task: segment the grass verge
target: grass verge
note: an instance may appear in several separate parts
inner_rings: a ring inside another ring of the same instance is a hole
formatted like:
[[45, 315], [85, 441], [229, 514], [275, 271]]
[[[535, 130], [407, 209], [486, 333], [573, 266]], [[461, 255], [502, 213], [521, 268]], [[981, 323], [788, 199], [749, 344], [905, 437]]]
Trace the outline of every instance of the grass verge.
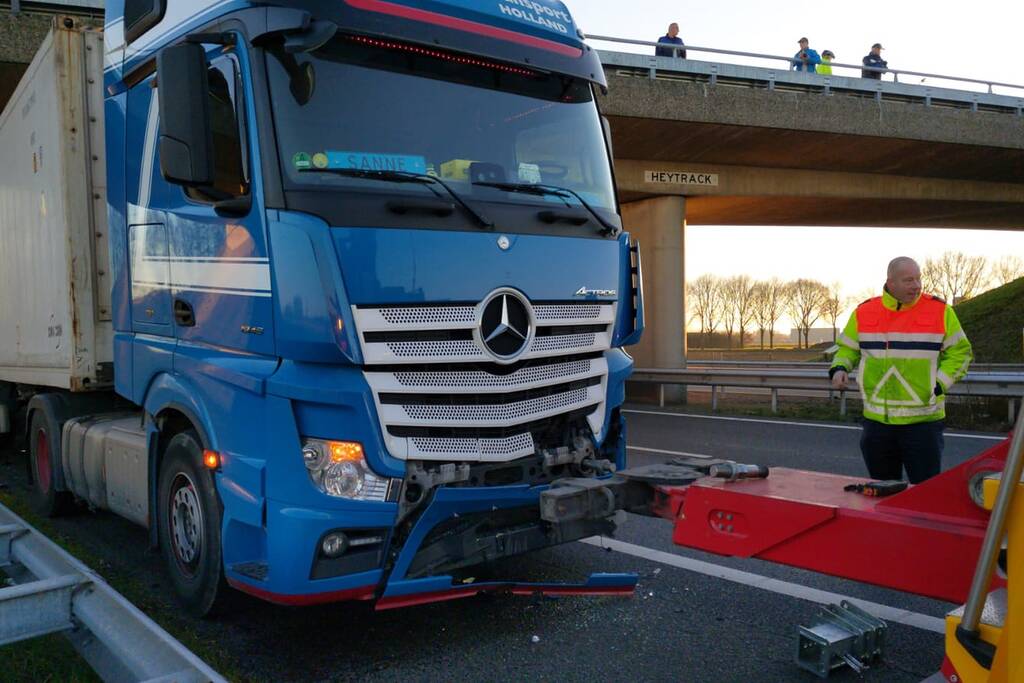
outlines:
[[965, 332], [972, 343], [976, 361], [981, 362], [1021, 363], [1024, 359], [1024, 349], [1022, 345], [1022, 331], [1024, 327], [1024, 277], [956, 305], [955, 310]]

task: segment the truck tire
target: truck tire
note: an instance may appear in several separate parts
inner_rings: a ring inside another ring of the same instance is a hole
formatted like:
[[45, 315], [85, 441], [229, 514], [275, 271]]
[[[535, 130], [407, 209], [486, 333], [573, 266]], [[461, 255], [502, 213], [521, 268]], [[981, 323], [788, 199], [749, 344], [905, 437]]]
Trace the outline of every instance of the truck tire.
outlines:
[[180, 600], [189, 613], [197, 617], [210, 616], [222, 606], [227, 587], [222, 567], [221, 538], [221, 505], [216, 493], [212, 474], [202, 464], [203, 449], [198, 435], [192, 430], [172, 436], [162, 459], [158, 481], [157, 512], [159, 543], [171, 581]]
[[74, 508], [74, 498], [69, 492], [56, 490], [57, 477], [61, 463], [61, 430], [56, 418], [44, 405], [33, 412], [29, 432], [29, 465], [32, 476], [30, 503], [37, 512], [48, 517], [57, 517], [71, 512]]

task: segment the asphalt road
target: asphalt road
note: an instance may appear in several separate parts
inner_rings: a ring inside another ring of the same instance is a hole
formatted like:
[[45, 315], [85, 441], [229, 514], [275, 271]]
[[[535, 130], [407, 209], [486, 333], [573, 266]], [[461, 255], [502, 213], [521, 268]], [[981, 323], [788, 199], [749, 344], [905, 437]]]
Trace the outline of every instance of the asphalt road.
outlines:
[[[446, 603], [378, 613], [358, 603], [296, 609], [280, 608], [240, 596], [232, 612], [214, 622], [176, 618], [171, 627], [191, 630], [223, 651], [244, 679], [282, 681], [391, 680], [587, 680], [811, 682], [819, 679], [794, 666], [797, 627], [813, 621], [821, 591], [856, 598], [904, 616], [890, 623], [886, 662], [860, 677], [847, 670], [835, 673], [833, 681], [919, 681], [937, 671], [942, 659], [942, 636], [933, 629], [952, 605], [758, 561], [723, 558], [673, 546], [669, 522], [631, 515], [612, 542], [574, 543], [501, 563], [486, 577], [538, 580], [580, 580], [593, 572], [637, 572], [641, 582], [634, 598], [538, 598], [483, 596]], [[683, 452], [764, 464], [860, 476], [864, 474], [858, 448], [859, 431], [849, 426], [684, 415], [639, 406], [628, 414], [631, 464], [659, 462]], [[110, 562], [98, 570], [123, 575], [146, 589], [140, 608], [162, 614], [175, 610], [159, 557], [146, 549], [146, 532], [110, 514], [84, 514], [58, 521], [59, 531]], [[997, 443], [993, 436], [948, 436], [944, 467], [952, 466]], [[8, 455], [0, 479], [16, 491], [24, 486], [20, 462]]]

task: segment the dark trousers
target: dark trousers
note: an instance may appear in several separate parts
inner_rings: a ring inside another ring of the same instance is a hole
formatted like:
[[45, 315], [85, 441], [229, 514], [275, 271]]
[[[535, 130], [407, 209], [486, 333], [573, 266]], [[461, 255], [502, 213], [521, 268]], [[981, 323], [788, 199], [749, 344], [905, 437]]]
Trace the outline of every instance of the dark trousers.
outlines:
[[944, 446], [945, 421], [939, 421], [907, 425], [887, 425], [865, 418], [860, 445], [870, 477], [877, 480], [902, 480], [904, 468], [909, 482], [916, 484], [936, 475], [941, 471], [941, 459]]

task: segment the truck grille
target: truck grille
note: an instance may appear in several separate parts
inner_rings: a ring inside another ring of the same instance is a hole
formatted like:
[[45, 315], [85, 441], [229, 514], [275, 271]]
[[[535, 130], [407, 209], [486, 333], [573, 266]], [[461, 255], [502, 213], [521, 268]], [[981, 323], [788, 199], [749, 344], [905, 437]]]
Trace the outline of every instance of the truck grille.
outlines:
[[610, 348], [616, 305], [610, 302], [570, 302], [533, 305], [534, 335], [520, 357], [511, 365], [501, 365], [485, 350], [479, 331], [480, 305], [380, 307], [353, 307], [366, 367], [365, 375], [373, 392], [387, 447], [393, 457], [410, 460], [475, 461], [500, 462], [528, 456], [538, 448], [533, 435], [539, 425], [571, 416], [588, 421], [596, 436], [603, 425], [608, 366], [603, 353]]

